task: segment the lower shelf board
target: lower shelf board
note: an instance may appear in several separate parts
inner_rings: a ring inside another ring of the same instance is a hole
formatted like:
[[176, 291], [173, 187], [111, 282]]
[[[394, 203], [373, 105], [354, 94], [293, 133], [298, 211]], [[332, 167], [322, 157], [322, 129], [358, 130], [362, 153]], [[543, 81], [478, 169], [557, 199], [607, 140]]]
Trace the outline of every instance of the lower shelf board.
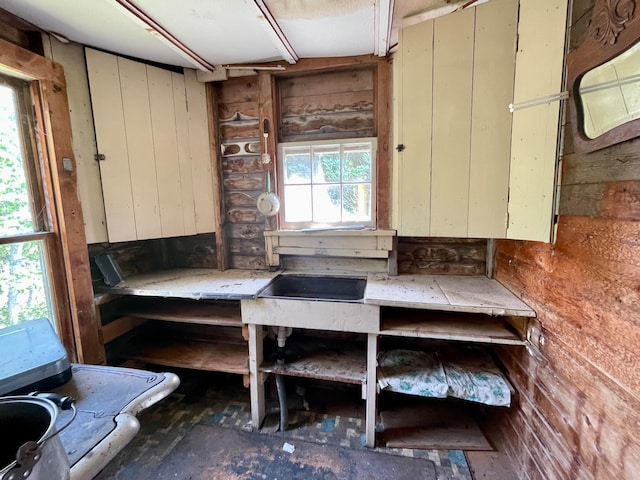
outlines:
[[331, 381], [353, 384], [363, 384], [366, 380], [366, 355], [364, 351], [346, 350], [328, 350], [324, 352], [316, 352], [310, 355], [280, 365], [264, 362], [259, 369], [263, 372], [291, 376], [310, 378]]
[[419, 311], [403, 310], [387, 314], [382, 323], [381, 335], [460, 341], [508, 345], [522, 345], [526, 343], [503, 319], [487, 315], [452, 312], [430, 312], [426, 313]]
[[143, 361], [154, 364], [193, 369], [228, 373], [249, 374], [248, 361], [248, 348], [246, 343], [199, 341], [169, 338], [145, 338], [139, 340], [132, 345], [131, 350], [130, 359]]

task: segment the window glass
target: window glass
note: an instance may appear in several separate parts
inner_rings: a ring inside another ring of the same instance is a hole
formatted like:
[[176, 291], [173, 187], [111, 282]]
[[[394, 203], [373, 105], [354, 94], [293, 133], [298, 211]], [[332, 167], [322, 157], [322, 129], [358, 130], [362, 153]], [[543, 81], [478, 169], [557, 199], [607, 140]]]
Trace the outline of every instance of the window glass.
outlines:
[[30, 191], [24, 166], [23, 148], [18, 117], [16, 92], [14, 88], [0, 84], [0, 232], [0, 236], [30, 233], [35, 230], [33, 212]]
[[26, 93], [28, 89], [25, 82], [7, 80], [6, 84], [0, 83], [0, 236], [0, 329], [29, 319], [47, 318], [56, 326], [49, 285], [46, 239], [50, 234], [46, 232], [38, 232], [37, 219], [45, 216], [46, 208], [38, 196], [32, 194], [41, 190], [38, 176], [34, 174], [37, 165], [32, 154], [31, 138], [25, 129], [31, 125], [27, 111]]
[[311, 178], [311, 171], [310, 150], [307, 146], [302, 148], [292, 148], [287, 150], [284, 157], [284, 164], [285, 184], [302, 184], [309, 183]]
[[374, 226], [375, 198], [375, 185], [374, 180], [376, 139], [370, 138], [353, 140], [338, 140], [327, 142], [306, 142], [284, 143], [280, 145], [281, 179], [284, 228], [295, 229], [318, 226], [334, 226], [344, 224], [360, 223], [368, 227]]
[[26, 320], [41, 318], [53, 319], [53, 310], [50, 300], [48, 280], [44, 252], [44, 247], [41, 241], [29, 241], [0, 245], [0, 328], [10, 326]]

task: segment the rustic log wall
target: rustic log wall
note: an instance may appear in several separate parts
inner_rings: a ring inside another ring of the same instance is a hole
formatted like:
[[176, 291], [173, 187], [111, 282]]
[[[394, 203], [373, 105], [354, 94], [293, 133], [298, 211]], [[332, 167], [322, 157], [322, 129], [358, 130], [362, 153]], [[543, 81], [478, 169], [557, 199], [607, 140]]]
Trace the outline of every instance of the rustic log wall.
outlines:
[[218, 122], [217, 129], [222, 152], [220, 159], [222, 166], [222, 174], [224, 230], [228, 268], [251, 269], [266, 269], [264, 241], [265, 217], [258, 212], [256, 205], [257, 198], [265, 189], [263, 165], [260, 161], [262, 134], [259, 118], [259, 103], [258, 76], [252, 76], [228, 80], [216, 84], [214, 92]]
[[373, 67], [324, 72], [295, 77], [281, 78], [277, 82], [279, 102], [279, 138], [282, 142], [375, 136], [374, 100], [375, 96], [375, 75]]
[[[217, 122], [216, 128], [219, 143], [222, 177], [224, 234], [228, 268], [266, 269], [263, 231], [267, 228], [275, 228], [275, 218], [267, 219], [256, 209], [256, 199], [265, 189], [265, 173], [267, 168], [273, 169], [273, 163], [268, 167], [261, 162], [261, 154], [265, 148], [261, 120], [266, 114], [267, 105], [275, 94], [278, 113], [277, 126], [270, 126], [272, 136], [277, 132], [280, 141], [316, 140], [330, 138], [363, 137], [376, 135], [374, 108], [377, 90], [375, 85], [377, 63], [367, 66], [343, 67], [337, 70], [317, 72], [303, 71], [276, 79], [273, 91], [260, 84], [260, 76], [241, 77], [218, 83], [213, 88]], [[274, 190], [277, 180], [273, 175], [271, 185]], [[269, 143], [275, 145], [274, 139], [270, 136]], [[275, 151], [270, 151], [274, 163]]]
[[[573, 153], [571, 131], [567, 127], [557, 243], [553, 245], [530, 242], [499, 241], [497, 245], [497, 278], [536, 310], [541, 325], [543, 342], [539, 347], [540, 356], [531, 355], [523, 350], [503, 348], [498, 352], [519, 394], [519, 405], [504, 416], [494, 418], [499, 440], [513, 458], [522, 479], [579, 479], [637, 478], [640, 467], [640, 288], [640, 138], [589, 154]], [[574, 48], [587, 30], [594, 0], [575, 0], [571, 43]]]
[[487, 241], [475, 239], [431, 238], [405, 237], [398, 237], [398, 274], [444, 274], [467, 275], [484, 275], [486, 271]]

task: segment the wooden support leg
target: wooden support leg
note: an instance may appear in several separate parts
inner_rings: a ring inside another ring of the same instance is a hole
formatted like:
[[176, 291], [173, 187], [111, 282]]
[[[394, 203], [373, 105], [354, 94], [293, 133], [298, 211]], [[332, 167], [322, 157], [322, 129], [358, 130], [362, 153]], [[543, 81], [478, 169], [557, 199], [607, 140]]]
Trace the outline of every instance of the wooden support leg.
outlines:
[[258, 371], [263, 359], [263, 337], [262, 333], [263, 327], [260, 325], [248, 324], [249, 336], [249, 358], [250, 392], [252, 423], [254, 428], [259, 429], [265, 416], [265, 395], [262, 374]]
[[367, 447], [375, 447], [375, 429], [377, 405], [377, 366], [378, 334], [368, 334], [367, 355], [367, 368], [365, 410], [365, 438]]

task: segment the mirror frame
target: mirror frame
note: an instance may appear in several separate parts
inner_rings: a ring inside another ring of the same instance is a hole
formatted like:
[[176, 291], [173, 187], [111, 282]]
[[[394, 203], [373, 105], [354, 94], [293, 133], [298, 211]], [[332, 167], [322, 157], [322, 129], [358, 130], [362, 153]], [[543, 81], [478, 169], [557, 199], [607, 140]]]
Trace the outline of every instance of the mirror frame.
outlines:
[[579, 95], [579, 85], [582, 78], [589, 71], [607, 62], [627, 50], [640, 40], [640, 0], [596, 0], [589, 27], [581, 44], [567, 55], [567, 83], [570, 95], [569, 114], [575, 152], [590, 152], [610, 146], [635, 137], [640, 136], [640, 118], [627, 122], [612, 129], [593, 139], [585, 135], [583, 125], [584, 116]]

